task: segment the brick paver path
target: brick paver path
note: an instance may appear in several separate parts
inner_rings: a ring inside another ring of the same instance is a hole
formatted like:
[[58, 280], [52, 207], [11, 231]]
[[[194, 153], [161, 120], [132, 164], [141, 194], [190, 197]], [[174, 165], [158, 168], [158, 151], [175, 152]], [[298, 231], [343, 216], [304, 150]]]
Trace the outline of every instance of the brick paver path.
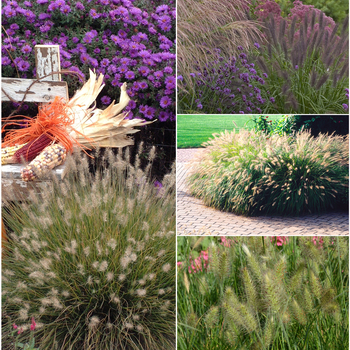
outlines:
[[185, 181], [189, 166], [189, 162], [197, 152], [201, 152], [201, 149], [177, 149], [177, 234], [180, 235], [285, 235], [349, 235], [349, 217], [347, 212], [334, 212], [321, 215], [309, 215], [293, 218], [265, 216], [251, 218], [224, 212], [205, 206], [202, 201], [191, 196], [187, 190]]

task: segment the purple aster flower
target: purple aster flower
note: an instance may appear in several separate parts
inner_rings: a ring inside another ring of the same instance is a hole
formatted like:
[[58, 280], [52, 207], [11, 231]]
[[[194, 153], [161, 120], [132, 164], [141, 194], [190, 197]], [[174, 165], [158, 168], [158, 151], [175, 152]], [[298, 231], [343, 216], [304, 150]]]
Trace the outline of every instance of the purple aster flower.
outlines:
[[125, 65], [120, 65], [122, 66], [118, 67], [118, 72], [121, 73], [126, 73], [128, 71], [128, 67]]
[[164, 73], [171, 74], [173, 73], [173, 69], [170, 67], [168, 66], [164, 68]]
[[162, 78], [163, 76], [163, 72], [161, 71], [156, 71], [155, 73], [154, 71], [154, 76], [158, 79]]
[[272, 97], [271, 96], [270, 101], [273, 103], [275, 103], [275, 99]]
[[160, 111], [158, 115], [158, 117], [159, 121], [164, 122], [169, 119], [169, 114], [165, 111]]
[[203, 107], [204, 106], [200, 103], [198, 103], [197, 106], [198, 109], [202, 109]]
[[89, 63], [95, 68], [97, 68], [99, 65], [98, 60], [94, 58], [90, 57], [89, 59]]
[[242, 46], [238, 46], [237, 49], [242, 51], [243, 49], [243, 47]]
[[146, 50], [141, 50], [138, 54], [139, 57], [146, 58], [150, 57], [152, 55]]
[[156, 111], [155, 108], [151, 107], [148, 107], [146, 112], [144, 114], [145, 118], [150, 119], [152, 119], [153, 118]]
[[140, 105], [139, 110], [140, 113], [145, 114], [147, 112], [148, 108], [148, 106], [146, 105]]
[[80, 56], [80, 61], [84, 64], [90, 63], [89, 62], [90, 56], [86, 53], [82, 53]]
[[105, 58], [100, 62], [100, 66], [104, 68], [106, 68], [109, 64], [110, 63], [109, 59]]
[[141, 66], [138, 70], [139, 72], [142, 76], [147, 77], [150, 71], [150, 69], [149, 68], [145, 66]]
[[73, 64], [69, 61], [63, 61], [62, 63], [62, 67], [65, 68], [67, 68], [71, 66]]
[[344, 110], [348, 110], [348, 108], [349, 108], [347, 104], [342, 104], [342, 105], [344, 109]]
[[148, 88], [148, 85], [146, 81], [143, 81], [139, 83], [139, 84], [140, 89], [144, 89], [143, 90]]
[[160, 106], [163, 108], [165, 108], [169, 106], [172, 102], [170, 98], [168, 97], [170, 96], [163, 96], [160, 101]]
[[3, 66], [7, 66], [7, 65], [11, 64], [11, 62], [10, 58], [5, 56], [5, 58], [3, 55], [2, 60], [2, 64]]
[[101, 14], [97, 13], [95, 9], [91, 9], [89, 12], [90, 17], [94, 18], [92, 19], [96, 19], [100, 18]]
[[67, 15], [67, 14], [71, 12], [71, 7], [68, 5], [63, 5], [60, 10], [62, 13]]
[[254, 46], [258, 49], [260, 49], [260, 45], [258, 43], [254, 43]]
[[172, 27], [170, 23], [162, 23], [160, 26], [161, 30], [165, 32], [169, 32], [170, 31]]
[[104, 95], [101, 99], [101, 103], [105, 105], [109, 105], [111, 103], [111, 99], [110, 97], [105, 95], [105, 97]]
[[268, 77], [267, 73], [263, 73], [263, 75], [266, 79]]
[[39, 4], [39, 5], [48, 3], [48, 0], [37, 0], [37, 4]]
[[156, 8], [156, 13], [158, 13], [158, 14], [162, 12], [167, 12], [169, 10], [169, 6], [164, 4], [165, 5], [161, 5]]
[[178, 75], [177, 78], [178, 80], [183, 81], [183, 76], [182, 75]]
[[85, 6], [80, 2], [77, 2], [76, 4], [76, 8], [79, 10], [85, 10]]
[[130, 71], [127, 71], [125, 74], [125, 78], [129, 80], [134, 79], [135, 77], [135, 76], [134, 72]]
[[345, 90], [349, 95], [349, 89], [347, 88], [345, 88]]
[[21, 50], [23, 53], [28, 54], [31, 52], [32, 52], [32, 48], [27, 44], [23, 46]]
[[19, 27], [17, 23], [14, 23], [10, 25], [10, 29], [14, 30], [15, 31], [19, 29]]
[[245, 114], [244, 111], [239, 111], [239, 114]]
[[30, 67], [30, 63], [28, 61], [22, 60], [17, 64], [17, 66], [18, 70], [22, 72], [28, 71], [29, 67]]
[[130, 100], [128, 106], [130, 109], [135, 109], [136, 107], [136, 102], [134, 100]]

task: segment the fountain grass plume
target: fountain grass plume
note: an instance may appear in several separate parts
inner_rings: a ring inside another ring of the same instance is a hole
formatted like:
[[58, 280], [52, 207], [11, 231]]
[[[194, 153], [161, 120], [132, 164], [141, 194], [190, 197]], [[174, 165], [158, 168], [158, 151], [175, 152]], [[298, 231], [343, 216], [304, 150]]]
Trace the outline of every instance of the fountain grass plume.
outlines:
[[32, 193], [33, 202], [15, 205], [8, 202], [3, 217], [11, 232], [2, 257], [3, 325], [3, 344], [7, 347], [5, 334], [9, 333], [14, 322], [25, 331], [19, 337], [26, 337], [30, 326], [30, 317], [34, 317], [37, 322], [36, 339], [43, 349], [64, 349], [104, 350], [115, 348], [129, 350], [175, 348], [175, 199], [174, 195], [175, 173], [165, 176], [162, 189], [155, 187], [149, 174], [149, 166], [144, 172], [137, 163], [131, 165], [127, 152], [115, 155], [109, 150], [95, 165], [96, 173], [90, 174], [87, 158], [81, 157], [69, 158], [67, 166], [70, 170], [63, 181], [53, 180], [53, 186], [41, 196]]
[[[335, 349], [347, 345], [348, 315], [348, 273], [349, 241], [348, 237], [329, 237], [325, 240], [314, 237], [292, 237], [281, 246], [277, 246], [269, 237], [235, 237], [235, 245], [228, 247], [219, 247], [228, 252], [235, 251], [229, 260], [231, 273], [222, 278], [217, 273], [216, 269], [211, 269], [210, 265], [215, 262], [209, 253], [208, 270], [189, 275], [190, 288], [187, 292], [181, 282], [178, 286], [178, 349], [203, 349], [208, 343], [213, 347], [227, 350], [244, 348], [266, 350], [271, 348], [288, 349], [292, 343], [299, 348], [307, 341]], [[322, 250], [323, 260], [313, 260], [313, 253], [304, 254], [312, 247], [305, 242], [311, 242], [317, 249]], [[190, 322], [188, 315], [195, 311], [195, 322]], [[187, 267], [184, 261], [181, 270], [186, 271]], [[319, 331], [325, 335], [321, 340], [318, 335]], [[183, 273], [178, 273], [179, 279], [183, 279]], [[257, 263], [259, 267], [259, 273], [255, 273]], [[339, 334], [345, 334], [340, 342]], [[212, 242], [216, 241], [216, 237], [212, 237]], [[206, 284], [206, 289], [199, 286]], [[182, 242], [181, 247], [186, 247]]]

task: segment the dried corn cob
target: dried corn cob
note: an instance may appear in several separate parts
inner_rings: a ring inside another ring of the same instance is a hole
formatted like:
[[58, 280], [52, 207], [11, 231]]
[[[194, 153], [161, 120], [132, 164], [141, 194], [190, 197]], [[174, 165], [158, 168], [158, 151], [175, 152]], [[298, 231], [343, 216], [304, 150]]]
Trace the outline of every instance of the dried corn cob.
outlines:
[[22, 161], [22, 157], [25, 161], [30, 161], [32, 160], [38, 155], [48, 146], [53, 142], [51, 138], [49, 138], [46, 134], [42, 134], [36, 139], [29, 142], [24, 146], [17, 151], [14, 155], [14, 157], [17, 163], [19, 163]]
[[62, 145], [58, 144], [53, 144], [45, 148], [42, 153], [37, 156], [34, 160], [21, 170], [21, 177], [23, 181], [29, 181], [37, 179], [43, 176], [49, 171], [55, 167], [63, 163], [66, 157], [67, 153], [66, 149]]
[[16, 163], [16, 160], [14, 159], [14, 155], [17, 151], [23, 147], [25, 146], [23, 145], [18, 145], [14, 146], [1, 148], [1, 163], [2, 165]]

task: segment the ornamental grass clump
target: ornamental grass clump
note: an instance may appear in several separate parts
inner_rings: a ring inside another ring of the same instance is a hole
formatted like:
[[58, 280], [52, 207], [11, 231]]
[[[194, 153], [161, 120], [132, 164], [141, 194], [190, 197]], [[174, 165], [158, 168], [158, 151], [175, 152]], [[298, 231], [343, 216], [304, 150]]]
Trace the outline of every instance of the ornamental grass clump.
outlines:
[[[257, 66], [268, 75], [266, 82], [268, 88], [275, 99], [275, 103], [270, 113], [328, 114], [341, 114], [348, 109], [348, 97], [345, 90], [349, 84], [348, 41], [348, 17], [340, 27], [322, 13], [310, 10], [307, 14], [299, 15], [293, 14], [290, 19], [279, 18], [277, 23], [272, 15], [265, 25], [264, 32], [267, 38], [267, 44], [262, 46], [261, 56], [257, 58]], [[329, 27], [329, 21], [331, 21], [331, 27]]]
[[250, 216], [265, 214], [292, 215], [300, 215], [310, 213], [316, 213], [336, 208], [340, 201], [344, 201], [344, 193], [348, 193], [348, 137], [321, 134], [317, 137], [312, 137], [309, 131], [301, 131], [291, 135], [282, 135], [274, 134], [268, 136], [262, 132], [240, 130], [239, 133], [225, 131], [204, 144], [206, 149], [193, 164], [188, 182], [191, 194], [202, 199], [205, 204], [222, 210]]
[[[331, 349], [347, 349], [349, 344], [348, 335], [348, 274], [349, 242], [348, 237], [322, 237], [322, 241], [311, 237], [292, 237], [281, 246], [276, 245], [269, 237], [234, 237], [235, 242], [230, 246], [218, 245], [216, 239], [212, 237], [213, 241], [209, 248], [208, 270], [192, 274], [187, 274], [188, 255], [178, 271], [178, 349], [251, 349], [255, 350], [303, 348], [308, 349], [326, 348]], [[222, 258], [220, 265], [215, 255], [224, 255], [230, 259]], [[231, 271], [223, 277], [218, 272], [222, 270]], [[190, 314], [192, 323], [188, 323]], [[193, 254], [189, 249], [187, 254]], [[185, 242], [188, 238], [182, 237]]]
[[[175, 345], [175, 224], [174, 171], [164, 177], [162, 187], [154, 186], [150, 178], [151, 163], [142, 171], [138, 154], [134, 166], [130, 162], [127, 149], [124, 155], [120, 152], [116, 155], [109, 151], [94, 164], [96, 171], [94, 175], [89, 172], [89, 163], [85, 157], [67, 159], [68, 173], [63, 181], [53, 180], [53, 186], [41, 195], [31, 194], [31, 201], [19, 204], [7, 203], [2, 216], [9, 229], [9, 239], [4, 248], [2, 262], [2, 277], [3, 345], [10, 347], [8, 336], [14, 323], [24, 331], [20, 336], [27, 337], [30, 330], [30, 317], [36, 317], [36, 340], [41, 349], [129, 349], [173, 349]], [[154, 149], [150, 157], [150, 162], [154, 157]]]

